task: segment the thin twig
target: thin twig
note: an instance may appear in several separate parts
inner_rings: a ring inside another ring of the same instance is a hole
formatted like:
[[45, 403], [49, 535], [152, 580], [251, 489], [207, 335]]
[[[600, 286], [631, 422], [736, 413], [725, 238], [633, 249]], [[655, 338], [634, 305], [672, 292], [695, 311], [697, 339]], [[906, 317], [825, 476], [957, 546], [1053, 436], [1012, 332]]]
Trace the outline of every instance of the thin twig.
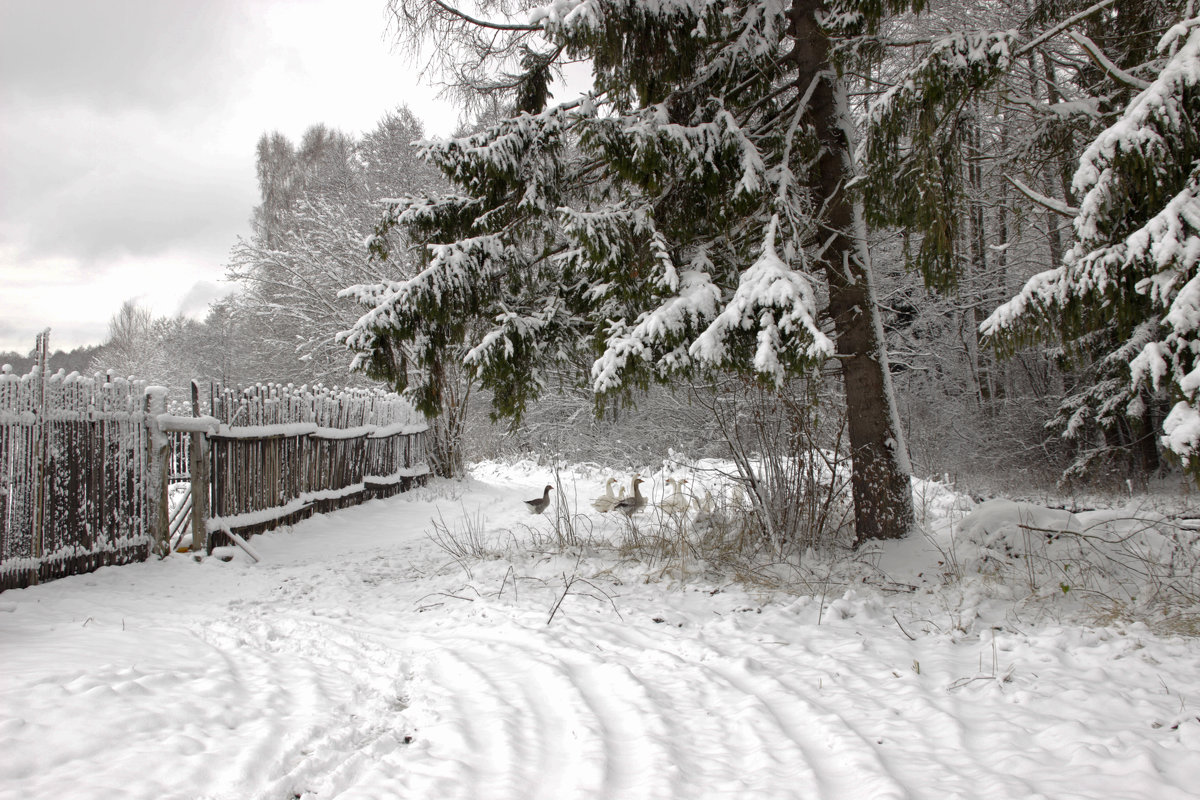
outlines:
[[908, 633], [908, 632], [900, 622], [894, 613], [892, 615], [894, 620], [902, 632], [908, 639], [912, 641], [916, 641], [916, 637], [915, 637]]

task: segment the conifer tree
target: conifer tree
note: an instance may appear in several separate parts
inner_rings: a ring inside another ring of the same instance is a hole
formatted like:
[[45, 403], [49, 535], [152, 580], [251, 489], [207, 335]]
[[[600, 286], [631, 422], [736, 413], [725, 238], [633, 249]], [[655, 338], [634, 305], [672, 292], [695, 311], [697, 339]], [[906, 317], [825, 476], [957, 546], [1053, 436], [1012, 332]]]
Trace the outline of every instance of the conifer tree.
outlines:
[[1067, 253], [1062, 265], [1033, 277], [1016, 297], [993, 312], [982, 329], [1000, 345], [1010, 347], [1032, 337], [1058, 335], [1069, 341], [1102, 330], [1121, 345], [1112, 352], [1129, 366], [1129, 386], [1166, 387], [1177, 401], [1164, 423], [1164, 445], [1196, 470], [1196, 453], [1200, 443], [1200, 401], [1196, 368], [1200, 345], [1200, 51], [1200, 20], [1190, 19], [1171, 28], [1158, 45], [1166, 60], [1156, 78], [1131, 100], [1121, 117], [1094, 140], [1081, 157], [1072, 186], [1081, 200], [1074, 224], [1077, 242]]
[[[436, 410], [439, 374], [459, 346], [465, 363], [494, 394], [497, 414], [518, 418], [541, 389], [547, 367], [590, 351], [590, 386], [602, 400], [619, 399], [648, 384], [716, 370], [735, 370], [774, 384], [838, 358], [847, 406], [858, 539], [901, 537], [913, 522], [908, 458], [895, 411], [860, 202], [853, 190], [855, 125], [839, 69], [845, 43], [875, 31], [886, 15], [922, 7], [922, 0], [713, 0], [644, 3], [621, 0], [569, 0], [533, 10], [525, 21], [489, 23], [439, 3], [395, 2], [402, 28], [445, 34], [436, 52], [460, 54], [456, 72], [478, 89], [509, 92], [517, 111], [471, 136], [425, 143], [424, 152], [457, 187], [458, 194], [398, 204], [380, 226], [381, 233], [398, 224], [427, 246], [425, 268], [412, 279], [351, 290], [370, 309], [346, 338], [371, 374], [408, 386], [410, 356], [424, 369], [413, 390], [426, 410]], [[546, 108], [550, 78], [561, 59], [586, 59], [594, 69], [594, 91], [578, 100]], [[492, 78], [474, 69], [477, 55], [509, 57], [510, 73]]]
[[[1004, 277], [979, 269], [987, 264], [978, 200], [978, 132], [989, 124], [1007, 144], [984, 156], [991, 169], [1011, 184], [998, 187], [1016, 202], [1001, 205], [997, 228], [992, 231], [997, 265], [1023, 279], [1060, 263], [1065, 251], [1059, 221], [1075, 217], [1078, 195], [1071, 185], [1071, 174], [1085, 144], [1114, 122], [1133, 96], [1147, 87], [1166, 61], [1154, 45], [1187, 4], [1182, 0], [1038, 0], [1026, 9], [986, 7], [979, 19], [993, 30], [963, 31], [950, 14], [939, 17], [950, 32], [934, 34], [906, 71], [883, 70], [891, 86], [873, 105], [869, 120], [863, 185], [869, 222], [904, 229], [910, 265], [923, 272], [928, 285], [945, 292], [971, 291], [978, 324], [984, 320], [979, 284], [1004, 290]], [[1112, 319], [1106, 325], [1060, 330], [1063, 346], [1045, 354], [1066, 371], [1068, 391], [1047, 426], [1078, 442], [1079, 455], [1066, 475], [1079, 474], [1097, 461], [1121, 454], [1132, 467], [1153, 471], [1159, 462], [1151, 431], [1162, 413], [1161, 394], [1128, 382], [1128, 353], [1140, 351], [1134, 327], [1147, 316], [1134, 314], [1135, 324]], [[1040, 254], [1009, 257], [1022, 251], [1020, 230], [1037, 212], [1046, 233]], [[1012, 355], [1043, 337], [1011, 338], [1001, 354]], [[985, 396], [983, 355], [978, 355], [980, 399]], [[937, 25], [926, 20], [910, 41]], [[948, 11], [954, 3], [943, 3], [935, 11]]]

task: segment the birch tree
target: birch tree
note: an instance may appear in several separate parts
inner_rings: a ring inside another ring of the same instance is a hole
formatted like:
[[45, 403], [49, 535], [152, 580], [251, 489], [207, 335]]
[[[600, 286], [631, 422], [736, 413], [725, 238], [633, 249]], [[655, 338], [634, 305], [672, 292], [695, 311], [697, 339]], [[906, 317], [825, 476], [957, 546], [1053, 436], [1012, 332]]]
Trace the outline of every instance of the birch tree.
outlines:
[[422, 124], [406, 107], [385, 115], [376, 128], [364, 136], [354, 137], [317, 125], [306, 131], [298, 146], [279, 134], [264, 135], [258, 146], [258, 162], [261, 202], [254, 212], [255, 232], [249, 240], [241, 240], [232, 248], [227, 277], [243, 287], [230, 303], [237, 322], [251, 337], [243, 343], [242, 359], [251, 375], [299, 383], [343, 384], [357, 377], [349, 369], [351, 357], [335, 337], [358, 317], [354, 303], [338, 296], [345, 286], [402, 274], [408, 263], [398, 258], [387, 264], [370, 261], [365, 243], [373, 234], [386, 198], [428, 188], [437, 176], [416, 156], [412, 143], [422, 136]]

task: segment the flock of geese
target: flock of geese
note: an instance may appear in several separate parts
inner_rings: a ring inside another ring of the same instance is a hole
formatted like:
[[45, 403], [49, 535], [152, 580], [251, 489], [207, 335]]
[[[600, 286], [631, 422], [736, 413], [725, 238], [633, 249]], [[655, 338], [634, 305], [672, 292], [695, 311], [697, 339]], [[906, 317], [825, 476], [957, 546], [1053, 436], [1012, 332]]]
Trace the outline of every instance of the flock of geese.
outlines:
[[[650, 500], [640, 492], [640, 485], [646, 481], [636, 474], [631, 481], [632, 494], [627, 496], [625, 487], [621, 487], [618, 494], [614, 494], [613, 487], [619, 481], [611, 476], [605, 483], [605, 494], [593, 500], [592, 506], [601, 513], [616, 511], [628, 516], [644, 511]], [[682, 515], [692, 507], [696, 509], [698, 519], [710, 515], [715, 507], [711, 493], [707, 493], [703, 501], [684, 494], [683, 486], [688, 483], [687, 479], [667, 478], [666, 482], [674, 489], [657, 505], [664, 512], [674, 515]], [[548, 508], [553, 487], [546, 484], [542, 497], [524, 501], [531, 514], [541, 514]], [[741, 505], [742, 500], [740, 488], [735, 488], [734, 504]]]

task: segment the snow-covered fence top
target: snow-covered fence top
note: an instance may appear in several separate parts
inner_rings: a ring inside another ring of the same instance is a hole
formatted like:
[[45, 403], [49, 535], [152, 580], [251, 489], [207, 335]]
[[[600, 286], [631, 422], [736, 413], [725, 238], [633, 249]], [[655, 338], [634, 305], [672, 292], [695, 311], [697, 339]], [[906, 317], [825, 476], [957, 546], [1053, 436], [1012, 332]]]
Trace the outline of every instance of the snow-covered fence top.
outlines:
[[382, 437], [423, 432], [428, 428], [425, 417], [413, 408], [409, 402], [395, 393], [372, 389], [347, 389], [271, 384], [232, 388], [213, 384], [210, 399], [211, 416], [218, 428], [215, 432], [219, 436], [250, 438], [278, 435], [287, 436], [310, 434], [323, 438], [351, 438], [357, 436]]
[[0, 365], [0, 424], [32, 424], [37, 416], [59, 421], [108, 420], [143, 421], [146, 414], [145, 400], [146, 382], [104, 375], [84, 376], [76, 372], [68, 373], [62, 370], [43, 378], [40, 368], [36, 366], [27, 374], [19, 375], [12, 372], [10, 364]]

